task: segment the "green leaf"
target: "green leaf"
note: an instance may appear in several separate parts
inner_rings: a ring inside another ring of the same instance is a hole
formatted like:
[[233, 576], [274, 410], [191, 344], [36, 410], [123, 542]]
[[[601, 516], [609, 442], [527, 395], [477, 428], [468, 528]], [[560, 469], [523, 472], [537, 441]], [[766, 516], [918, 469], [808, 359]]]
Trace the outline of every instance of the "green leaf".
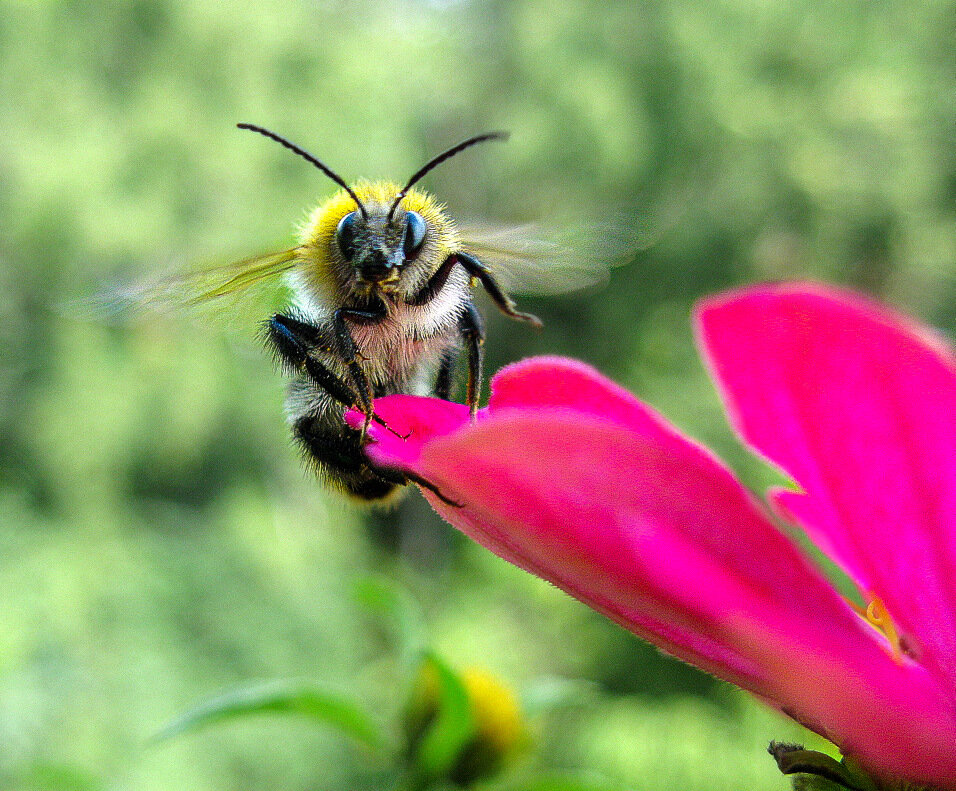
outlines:
[[324, 691], [309, 682], [293, 682], [280, 680], [235, 689], [202, 703], [174, 720], [153, 737], [152, 741], [163, 741], [182, 734], [192, 732], [212, 724], [258, 714], [294, 714], [328, 725], [372, 749], [377, 749], [382, 743], [381, 733], [367, 715], [352, 701]]
[[32, 791], [99, 791], [104, 788], [103, 783], [96, 777], [84, 769], [68, 764], [41, 761], [31, 765], [19, 780], [19, 787], [28, 788]]
[[449, 773], [464, 747], [474, 734], [474, 722], [467, 692], [459, 676], [437, 656], [430, 653], [425, 660], [434, 668], [439, 686], [438, 710], [435, 718], [420, 741], [415, 760], [416, 766], [424, 777], [439, 777]]
[[601, 779], [591, 778], [570, 774], [555, 774], [547, 773], [521, 779], [519, 783], [504, 785], [501, 791], [625, 791], [626, 787], [621, 784]]

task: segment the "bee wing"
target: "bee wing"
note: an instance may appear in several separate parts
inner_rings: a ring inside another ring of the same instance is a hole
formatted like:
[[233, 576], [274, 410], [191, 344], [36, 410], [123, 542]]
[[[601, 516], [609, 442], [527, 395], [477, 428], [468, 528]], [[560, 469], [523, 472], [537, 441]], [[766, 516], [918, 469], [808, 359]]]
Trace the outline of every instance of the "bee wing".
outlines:
[[463, 227], [461, 231], [463, 247], [490, 268], [509, 292], [544, 296], [561, 294], [605, 283], [612, 269], [632, 261], [637, 252], [655, 243], [650, 234], [632, 231], [635, 223], [631, 223], [597, 222], [573, 226], [564, 225], [559, 232], [537, 223], [507, 226], [496, 226], [475, 224]]
[[293, 269], [301, 260], [301, 248], [295, 247], [283, 251], [257, 256], [223, 266], [213, 268], [201, 273], [201, 281], [195, 284], [202, 287], [188, 299], [187, 304], [199, 304], [230, 295], [241, 293], [253, 286], [274, 280], [280, 275]]
[[66, 306], [69, 312], [107, 320], [120, 321], [148, 314], [197, 311], [206, 313], [227, 312], [233, 317], [238, 300], [248, 298], [250, 291], [260, 291], [269, 284], [277, 284], [280, 275], [291, 270], [301, 262], [301, 248], [295, 247], [285, 250], [252, 257], [227, 264], [145, 279], [107, 289], [92, 299]]

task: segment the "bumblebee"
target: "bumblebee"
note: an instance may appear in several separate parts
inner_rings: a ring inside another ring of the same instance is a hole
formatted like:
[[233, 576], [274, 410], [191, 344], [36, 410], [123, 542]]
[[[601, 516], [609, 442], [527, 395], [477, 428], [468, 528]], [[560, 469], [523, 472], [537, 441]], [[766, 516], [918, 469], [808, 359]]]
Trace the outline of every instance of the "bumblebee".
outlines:
[[[432, 394], [445, 399], [450, 397], [455, 361], [462, 352], [468, 360], [466, 402], [475, 416], [482, 386], [484, 323], [472, 299], [472, 289], [480, 284], [503, 314], [536, 327], [542, 324], [535, 316], [520, 311], [491, 270], [465, 247], [457, 227], [439, 202], [414, 186], [437, 165], [479, 143], [507, 138], [500, 131], [471, 137], [431, 159], [402, 186], [388, 182], [359, 182], [351, 186], [311, 154], [279, 135], [253, 124], [237, 125], [274, 140], [312, 164], [342, 188], [312, 212], [296, 248], [240, 263], [234, 276], [196, 298], [202, 300], [227, 294], [287, 271], [295, 295], [289, 310], [274, 314], [265, 324], [265, 339], [279, 362], [293, 376], [286, 405], [292, 432], [308, 458], [332, 486], [365, 502], [382, 503], [410, 482], [407, 475], [373, 466], [363, 452], [368, 425], [375, 418], [374, 399], [397, 393]], [[363, 428], [353, 429], [344, 421], [344, 411], [354, 407], [365, 415]], [[427, 481], [414, 481], [437, 491]]]

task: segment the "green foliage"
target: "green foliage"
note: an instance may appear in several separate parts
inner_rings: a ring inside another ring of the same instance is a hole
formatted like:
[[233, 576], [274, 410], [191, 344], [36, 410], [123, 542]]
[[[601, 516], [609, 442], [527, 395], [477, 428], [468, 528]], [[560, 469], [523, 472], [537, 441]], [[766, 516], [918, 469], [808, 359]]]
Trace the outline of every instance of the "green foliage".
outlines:
[[[502, 772], [525, 737], [523, 715], [506, 685], [486, 673], [472, 674], [470, 681], [423, 644], [420, 649], [412, 687], [398, 683], [396, 696], [404, 699], [396, 721], [388, 730], [401, 735], [397, 747], [384, 738], [381, 730], [355, 701], [327, 692], [313, 683], [280, 680], [239, 687], [203, 702], [176, 718], [150, 740], [156, 744], [224, 722], [245, 720], [254, 715], [296, 716], [327, 727], [354, 740], [377, 754], [399, 788], [419, 791], [442, 788], [450, 783], [467, 789]], [[394, 586], [366, 579], [357, 588], [360, 600], [375, 607], [400, 624], [409, 624], [409, 615], [418, 614], [411, 596]]]
[[804, 749], [802, 745], [771, 742], [768, 751], [773, 757], [782, 773], [791, 777], [794, 789], [812, 791], [839, 791], [844, 788], [853, 791], [878, 791], [876, 785], [863, 773], [852, 768], [828, 755], [815, 751]]
[[501, 791], [508, 791], [521, 789], [521, 791], [625, 791], [626, 786], [619, 784], [615, 784], [604, 781], [554, 775], [555, 776], [544, 776], [528, 781], [522, 781], [520, 786], [505, 785]]
[[466, 690], [460, 678], [438, 656], [430, 655], [427, 659], [428, 666], [434, 672], [438, 690], [436, 713], [420, 736], [415, 751], [414, 763], [421, 774], [426, 777], [439, 777], [450, 772], [461, 751], [474, 732], [474, 723]]
[[51, 764], [41, 762], [29, 767], [21, 776], [14, 779], [12, 785], [16, 788], [32, 789], [30, 791], [101, 791], [104, 787], [101, 781], [91, 773], [67, 765]]
[[254, 340], [271, 298], [214, 318], [172, 315], [107, 322], [82, 314], [75, 304], [148, 277], [285, 249], [302, 217], [333, 186], [299, 159], [233, 128], [237, 121], [263, 123], [301, 143], [347, 177], [405, 177], [444, 145], [485, 129], [510, 129], [511, 143], [450, 162], [425, 180], [456, 217], [570, 227], [627, 215], [649, 244], [612, 272], [609, 286], [560, 297], [519, 300], [547, 323], [537, 335], [489, 313], [489, 368], [531, 353], [567, 353], [592, 361], [724, 454], [758, 490], [773, 476], [733, 440], [693, 348], [686, 316], [695, 298], [716, 289], [763, 278], [818, 277], [864, 288], [950, 330], [956, 311], [951, 2], [754, 3], [701, 0], [507, 0], [390, 0], [256, 3], [91, 0], [87, 2], [0, 3], [0, 650], [0, 786], [6, 788], [362, 791], [382, 788], [381, 774], [329, 727], [302, 728], [297, 717], [249, 717], [144, 751], [150, 735], [193, 702], [257, 678], [309, 678], [393, 722], [405, 700], [395, 661], [411, 672], [424, 642], [420, 624], [384, 591], [363, 593], [368, 605], [395, 612], [401, 659], [383, 658], [381, 635], [353, 605], [355, 579], [399, 579], [422, 604], [435, 649], [451, 668], [482, 664], [523, 688], [539, 677], [593, 678], [603, 694], [542, 711], [534, 761], [557, 777], [584, 770], [630, 789], [781, 789], [783, 781], [763, 751], [769, 737], [807, 739], [796, 726], [631, 638], [563, 595], [459, 539], [414, 494], [387, 516], [369, 517], [338, 501], [302, 471], [282, 417], [283, 382]]
[[419, 606], [406, 591], [381, 579], [366, 578], [357, 583], [354, 590], [356, 601], [371, 613], [376, 615], [390, 627], [397, 645], [404, 674], [409, 684], [413, 680], [412, 675], [419, 670], [428, 645], [428, 640], [423, 615]]
[[522, 708], [529, 716], [534, 716], [569, 706], [581, 706], [596, 701], [600, 689], [594, 682], [581, 679], [571, 679], [552, 676], [536, 679], [524, 687], [521, 694]]
[[235, 689], [202, 703], [174, 720], [153, 737], [155, 741], [162, 741], [201, 729], [212, 724], [258, 714], [298, 715], [307, 719], [327, 725], [371, 749], [381, 747], [382, 737], [378, 729], [366, 713], [353, 702], [340, 696], [331, 694], [308, 682], [273, 681]]

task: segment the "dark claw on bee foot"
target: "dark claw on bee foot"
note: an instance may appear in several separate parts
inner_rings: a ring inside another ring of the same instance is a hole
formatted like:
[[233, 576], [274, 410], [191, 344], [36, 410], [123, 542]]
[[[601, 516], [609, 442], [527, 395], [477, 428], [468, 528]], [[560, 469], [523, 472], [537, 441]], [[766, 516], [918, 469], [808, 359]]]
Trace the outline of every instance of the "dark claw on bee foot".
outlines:
[[400, 472], [390, 468], [384, 467], [368, 462], [368, 466], [374, 473], [387, 482], [403, 485], [414, 483], [430, 491], [445, 504], [455, 508], [465, 508], [464, 504], [458, 502], [448, 497], [434, 484], [418, 475], [404, 471]]
[[393, 435], [403, 440], [406, 440], [411, 437], [412, 433], [403, 434], [393, 428], [382, 418], [378, 415], [373, 413], [372, 420]]
[[374, 421], [387, 429], [385, 421], [377, 416], [371, 408], [367, 412], [358, 405], [353, 405], [353, 408], [360, 412], [363, 418], [361, 425], [355, 428], [359, 433], [359, 444], [363, 446], [373, 442], [372, 438], [368, 434], [369, 425]]

